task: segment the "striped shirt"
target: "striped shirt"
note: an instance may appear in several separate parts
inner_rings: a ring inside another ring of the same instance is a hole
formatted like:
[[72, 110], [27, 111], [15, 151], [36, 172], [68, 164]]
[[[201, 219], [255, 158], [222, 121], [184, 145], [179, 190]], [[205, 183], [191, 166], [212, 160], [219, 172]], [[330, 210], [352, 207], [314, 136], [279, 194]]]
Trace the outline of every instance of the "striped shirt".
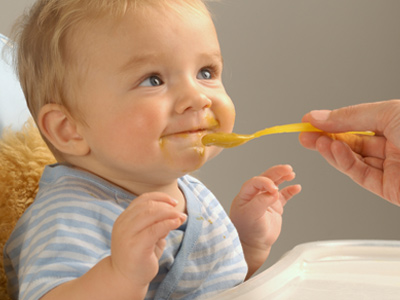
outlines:
[[[61, 284], [79, 277], [83, 275], [102, 259], [110, 255], [111, 237], [112, 228], [115, 221], [125, 208], [135, 199], [134, 195], [92, 174], [57, 164], [46, 167], [41, 180], [39, 192], [34, 202], [27, 210], [18, 222], [10, 238], [4, 248], [4, 264], [9, 283], [10, 290], [15, 299], [38, 299], [50, 290]], [[203, 184], [193, 177], [187, 175], [178, 179], [178, 184], [185, 196], [187, 204], [188, 218], [186, 223], [176, 230], [171, 231], [167, 237], [167, 245], [159, 262], [159, 272], [150, 284], [146, 299], [189, 299], [206, 298], [215, 293], [232, 287], [244, 281], [247, 269], [237, 231], [222, 207], [214, 196]]]

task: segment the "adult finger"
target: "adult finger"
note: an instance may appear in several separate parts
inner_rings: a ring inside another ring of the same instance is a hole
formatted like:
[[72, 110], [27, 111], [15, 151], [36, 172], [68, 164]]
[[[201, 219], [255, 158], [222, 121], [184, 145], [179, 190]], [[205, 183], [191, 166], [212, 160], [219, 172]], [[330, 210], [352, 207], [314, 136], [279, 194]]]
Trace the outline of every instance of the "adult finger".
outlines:
[[322, 143], [318, 145], [318, 149], [322, 156], [333, 166], [343, 173], [349, 176], [353, 180], [360, 185], [374, 193], [382, 197], [382, 185], [383, 171], [366, 163], [363, 159], [352, 151], [348, 145], [339, 141], [332, 141], [330, 142]]
[[328, 110], [321, 110], [311, 111], [303, 117], [303, 121], [309, 122], [316, 127], [325, 131], [333, 133], [351, 131], [373, 131], [378, 135], [383, 135], [389, 140], [396, 145], [396, 147], [400, 148], [400, 100], [393, 100], [389, 101], [385, 101], [372, 103], [366, 103], [340, 108], [332, 111]]
[[364, 157], [373, 157], [381, 159], [385, 159], [386, 142], [386, 138], [381, 136], [363, 136], [352, 134], [339, 133], [335, 134], [317, 133], [307, 133], [305, 132], [300, 134], [299, 139], [300, 142], [304, 147], [312, 150], [316, 150], [320, 139], [326, 139], [325, 136], [335, 140], [339, 140], [344, 142], [349, 145], [354, 152], [359, 154]]

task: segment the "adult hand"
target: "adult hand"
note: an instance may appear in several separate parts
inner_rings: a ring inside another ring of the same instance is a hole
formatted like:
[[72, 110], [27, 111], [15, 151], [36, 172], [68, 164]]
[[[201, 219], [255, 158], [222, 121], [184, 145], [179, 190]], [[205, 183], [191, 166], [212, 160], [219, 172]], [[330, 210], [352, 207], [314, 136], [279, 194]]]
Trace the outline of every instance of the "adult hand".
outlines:
[[[321, 133], [302, 133], [299, 138], [302, 145], [307, 148], [319, 151], [322, 156], [333, 166], [351, 178], [363, 187], [396, 205], [400, 206], [400, 99], [380, 102], [361, 104], [342, 108], [331, 111], [326, 110], [312, 111], [303, 116], [303, 122], [309, 122], [316, 127], [334, 135], [328, 135]], [[335, 134], [347, 131], [375, 131], [375, 136], [365, 136], [342, 134]]]

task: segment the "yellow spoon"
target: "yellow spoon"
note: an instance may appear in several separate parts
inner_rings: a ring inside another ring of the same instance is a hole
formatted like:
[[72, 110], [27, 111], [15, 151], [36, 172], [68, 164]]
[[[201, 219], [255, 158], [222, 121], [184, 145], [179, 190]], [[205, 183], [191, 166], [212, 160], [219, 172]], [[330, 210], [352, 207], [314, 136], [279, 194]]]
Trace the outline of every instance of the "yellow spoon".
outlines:
[[[294, 123], [267, 128], [248, 135], [232, 133], [225, 133], [221, 132], [213, 133], [205, 135], [202, 139], [202, 144], [206, 146], [210, 146], [212, 145], [225, 148], [229, 148], [238, 146], [243, 144], [251, 140], [265, 135], [281, 133], [298, 132], [323, 132], [309, 123]], [[356, 134], [373, 136], [375, 132], [367, 131], [353, 131], [345, 133], [352, 134]]]

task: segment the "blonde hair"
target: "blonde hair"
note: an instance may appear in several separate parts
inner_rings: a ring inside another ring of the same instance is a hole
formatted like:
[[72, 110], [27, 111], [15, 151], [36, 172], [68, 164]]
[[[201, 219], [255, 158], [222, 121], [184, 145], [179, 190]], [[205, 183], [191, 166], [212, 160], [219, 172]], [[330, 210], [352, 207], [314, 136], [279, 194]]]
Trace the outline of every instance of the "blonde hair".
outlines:
[[129, 9], [137, 9], [149, 6], [167, 8], [171, 8], [179, 13], [185, 13], [179, 10], [183, 7], [192, 9], [197, 12], [209, 14], [204, 0], [38, 0], [33, 6], [30, 11], [19, 19], [13, 29], [13, 34], [12, 38], [16, 43], [14, 59], [21, 85], [30, 111], [36, 122], [41, 107], [49, 103], [61, 104], [70, 114], [74, 90], [77, 80], [73, 80], [70, 75], [72, 67], [73, 53], [67, 49], [74, 31], [81, 25], [96, 21], [103, 17], [110, 16], [116, 18], [122, 17]]

